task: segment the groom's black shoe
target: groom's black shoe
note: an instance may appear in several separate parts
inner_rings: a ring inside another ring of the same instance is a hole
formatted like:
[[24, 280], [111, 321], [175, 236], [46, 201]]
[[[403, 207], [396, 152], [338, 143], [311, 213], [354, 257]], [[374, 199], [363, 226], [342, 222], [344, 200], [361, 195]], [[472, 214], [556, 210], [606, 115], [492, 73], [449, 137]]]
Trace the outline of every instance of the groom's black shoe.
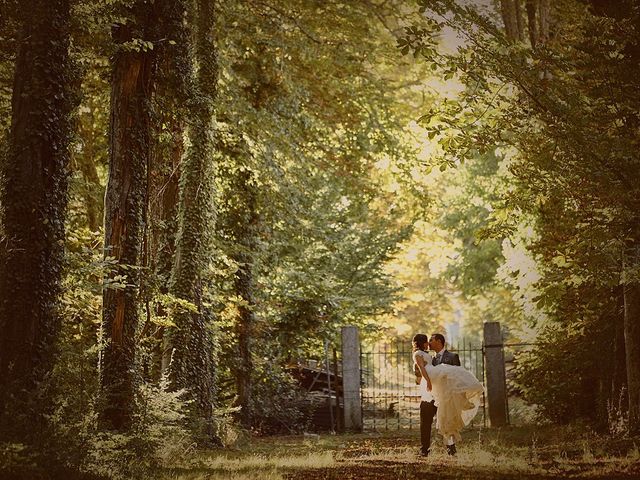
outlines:
[[448, 455], [452, 456], [456, 456], [457, 451], [456, 449], [456, 445], [454, 444], [450, 445], [447, 445], [447, 451]]
[[427, 457], [429, 455], [430, 451], [430, 449], [424, 450], [421, 449], [420, 453], [419, 454], [420, 457]]

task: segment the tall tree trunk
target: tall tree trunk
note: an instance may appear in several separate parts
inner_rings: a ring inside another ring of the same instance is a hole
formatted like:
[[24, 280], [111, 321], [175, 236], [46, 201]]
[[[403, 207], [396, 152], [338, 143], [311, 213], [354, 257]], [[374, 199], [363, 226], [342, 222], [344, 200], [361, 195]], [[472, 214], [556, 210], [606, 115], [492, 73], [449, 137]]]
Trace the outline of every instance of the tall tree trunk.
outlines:
[[513, 0], [515, 7], [515, 19], [517, 27], [517, 37], [519, 41], [524, 41], [525, 36], [524, 19], [522, 8], [521, 0]]
[[[624, 330], [629, 410], [629, 426], [630, 434], [635, 435], [640, 434], [640, 281], [636, 278], [628, 278], [624, 285]], [[640, 264], [640, 247], [634, 243], [627, 250], [625, 258], [625, 269], [632, 277]]]
[[501, 14], [505, 28], [505, 31], [508, 39], [512, 41], [522, 41], [524, 38], [522, 20], [522, 12], [520, 0], [500, 0]]
[[624, 297], [622, 287], [617, 287], [612, 292], [616, 299], [616, 309], [611, 319], [615, 322], [614, 333], [613, 366], [613, 371], [610, 377], [610, 394], [609, 396], [611, 404], [617, 408], [626, 411], [628, 406], [626, 391], [627, 378], [626, 365], [626, 356], [624, 326]]
[[146, 48], [135, 52], [122, 46], [136, 38], [148, 39], [155, 16], [151, 4], [143, 0], [138, 0], [129, 8], [130, 20], [113, 28], [113, 39], [119, 48], [114, 55], [111, 100], [109, 151], [109, 177], [105, 199], [105, 256], [116, 258], [116, 268], [111, 279], [116, 275], [126, 275], [127, 286], [123, 288], [105, 288], [103, 294], [103, 310], [102, 333], [105, 344], [101, 356], [101, 386], [103, 397], [102, 424], [109, 429], [124, 430], [129, 427], [134, 409], [137, 378], [135, 335], [138, 324], [138, 298], [139, 274], [136, 268], [140, 265], [147, 181], [147, 169], [150, 152], [151, 121], [150, 108], [155, 79], [155, 52]]
[[537, 48], [543, 45], [547, 42], [549, 37], [550, 9], [550, 0], [527, 0], [526, 4], [527, 20], [529, 37], [532, 48]]
[[551, 12], [551, 5], [550, 0], [538, 0], [538, 44], [545, 45], [549, 40], [550, 34]]
[[78, 156], [78, 167], [84, 180], [83, 195], [85, 202], [87, 222], [89, 229], [93, 232], [97, 231], [102, 223], [102, 208], [103, 204], [101, 192], [102, 190], [94, 158], [94, 152], [91, 138], [85, 152]]
[[534, 49], [536, 48], [539, 34], [538, 32], [537, 17], [537, 8], [538, 0], [526, 0], [526, 8], [528, 25], [528, 29], [529, 37], [531, 45]]
[[[45, 402], [38, 402], [36, 394], [53, 366], [56, 337], [60, 323], [58, 310], [63, 258], [64, 226], [67, 202], [69, 151], [71, 132], [71, 114], [76, 102], [69, 50], [69, 34], [70, 14], [68, 0], [35, 0], [21, 10], [22, 32], [16, 61], [12, 96], [12, 117], [6, 157], [2, 159], [0, 204], [2, 208], [2, 231], [5, 236], [0, 242], [0, 377], [0, 432], [9, 435], [16, 430], [19, 437], [26, 434], [37, 435]], [[19, 406], [19, 411], [10, 407]]]
[[179, 225], [170, 292], [177, 297], [188, 301], [196, 307], [197, 311], [178, 311], [174, 319], [175, 327], [168, 332], [167, 347], [172, 353], [169, 375], [174, 388], [186, 389], [194, 401], [197, 415], [206, 425], [206, 432], [210, 437], [212, 412], [214, 401], [214, 376], [213, 345], [211, 333], [202, 303], [203, 277], [208, 264], [208, 255], [211, 249], [210, 237], [214, 222], [213, 187], [213, 157], [214, 103], [216, 95], [217, 73], [216, 49], [213, 40], [214, 11], [213, 3], [208, 0], [198, 0], [195, 15], [195, 63], [198, 67], [188, 106], [190, 115], [187, 131], [190, 142], [182, 166], [180, 181]]
[[234, 278], [234, 286], [236, 295], [240, 298], [241, 302], [238, 308], [238, 316], [235, 329], [237, 340], [239, 361], [235, 368], [235, 374], [238, 397], [238, 404], [241, 408], [239, 416], [242, 424], [248, 428], [252, 425], [252, 414], [251, 410], [253, 374], [252, 348], [256, 320], [254, 310], [255, 306], [253, 272], [257, 246], [256, 243], [259, 217], [257, 213], [257, 201], [255, 188], [252, 184], [252, 173], [247, 169], [242, 169], [236, 173], [238, 177], [237, 187], [238, 203], [237, 210], [231, 217], [232, 222], [233, 240], [236, 244], [237, 252], [232, 256], [239, 266]]
[[[184, 129], [181, 119], [173, 117], [166, 119], [170, 129], [170, 145], [163, 149], [163, 154], [157, 157], [157, 165], [158, 175], [156, 180], [158, 188], [154, 188], [153, 201], [151, 208], [153, 221], [157, 222], [153, 234], [153, 270], [159, 285], [159, 291], [163, 294], [169, 293], [169, 285], [175, 253], [179, 196], [179, 176], [180, 164], [184, 151], [183, 133]], [[158, 380], [163, 372], [167, 370], [170, 359], [170, 352], [166, 351], [164, 342], [165, 332], [165, 327], [161, 327], [156, 331], [157, 346], [154, 352], [153, 379]], [[158, 315], [165, 317], [166, 313], [161, 306]]]
[[[145, 289], [146, 301], [155, 293], [167, 294], [174, 260], [176, 239], [180, 164], [184, 151], [184, 115], [190, 75], [192, 71], [190, 51], [191, 41], [186, 23], [185, 0], [159, 0], [158, 5], [158, 15], [161, 20], [162, 42], [155, 48], [158, 58], [157, 86], [154, 98], [154, 140], [149, 171], [149, 184], [148, 227], [145, 231], [146, 258], [148, 263], [144, 266], [153, 274], [154, 288]], [[165, 327], [152, 324], [148, 318], [142, 332], [152, 337], [146, 339], [152, 350], [146, 360], [144, 369], [152, 381], [159, 381], [164, 370], [163, 361], [169, 361], [163, 350]], [[162, 305], [156, 308], [155, 315], [164, 317], [167, 313]]]

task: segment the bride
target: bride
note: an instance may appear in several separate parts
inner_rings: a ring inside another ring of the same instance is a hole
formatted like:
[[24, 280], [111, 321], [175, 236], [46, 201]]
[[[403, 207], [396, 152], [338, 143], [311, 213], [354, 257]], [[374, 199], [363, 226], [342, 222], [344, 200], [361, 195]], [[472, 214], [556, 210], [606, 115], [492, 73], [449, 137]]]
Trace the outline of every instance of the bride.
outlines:
[[434, 366], [433, 358], [427, 351], [430, 346], [427, 335], [417, 334], [413, 340], [414, 352], [413, 357], [416, 369], [421, 375], [421, 388], [431, 392], [437, 408], [436, 415], [436, 428], [445, 441], [452, 439], [457, 442], [461, 440], [460, 432], [464, 426], [469, 424], [477, 412], [482, 399], [484, 389], [482, 385], [471, 372], [460, 366], [440, 363]]

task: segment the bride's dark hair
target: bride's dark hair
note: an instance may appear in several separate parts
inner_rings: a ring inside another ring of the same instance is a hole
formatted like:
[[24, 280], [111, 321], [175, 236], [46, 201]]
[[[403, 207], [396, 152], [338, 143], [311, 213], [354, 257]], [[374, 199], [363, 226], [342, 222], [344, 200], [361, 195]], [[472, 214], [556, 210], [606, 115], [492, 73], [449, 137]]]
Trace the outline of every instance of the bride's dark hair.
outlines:
[[424, 334], [417, 334], [414, 336], [412, 341], [416, 344], [418, 349], [422, 350], [426, 350], [425, 345], [426, 344], [428, 344], [428, 340], [429, 340], [428, 336]]

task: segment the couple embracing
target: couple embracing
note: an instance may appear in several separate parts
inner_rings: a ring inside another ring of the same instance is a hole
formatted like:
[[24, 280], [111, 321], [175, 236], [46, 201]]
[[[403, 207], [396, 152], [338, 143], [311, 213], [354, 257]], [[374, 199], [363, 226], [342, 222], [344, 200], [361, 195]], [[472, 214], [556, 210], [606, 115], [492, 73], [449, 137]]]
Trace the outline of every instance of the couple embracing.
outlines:
[[[449, 455], [456, 455], [455, 442], [461, 440], [460, 432], [476, 415], [483, 396], [483, 386], [471, 372], [460, 366], [460, 360], [458, 355], [445, 349], [445, 337], [440, 334], [433, 334], [430, 338], [423, 334], [416, 334], [413, 339], [413, 355], [416, 377], [416, 383], [420, 384], [421, 403], [420, 407], [421, 455], [428, 456], [430, 451], [432, 421], [436, 417], [436, 427], [446, 446]], [[435, 352], [435, 357], [428, 353], [429, 350]]]

